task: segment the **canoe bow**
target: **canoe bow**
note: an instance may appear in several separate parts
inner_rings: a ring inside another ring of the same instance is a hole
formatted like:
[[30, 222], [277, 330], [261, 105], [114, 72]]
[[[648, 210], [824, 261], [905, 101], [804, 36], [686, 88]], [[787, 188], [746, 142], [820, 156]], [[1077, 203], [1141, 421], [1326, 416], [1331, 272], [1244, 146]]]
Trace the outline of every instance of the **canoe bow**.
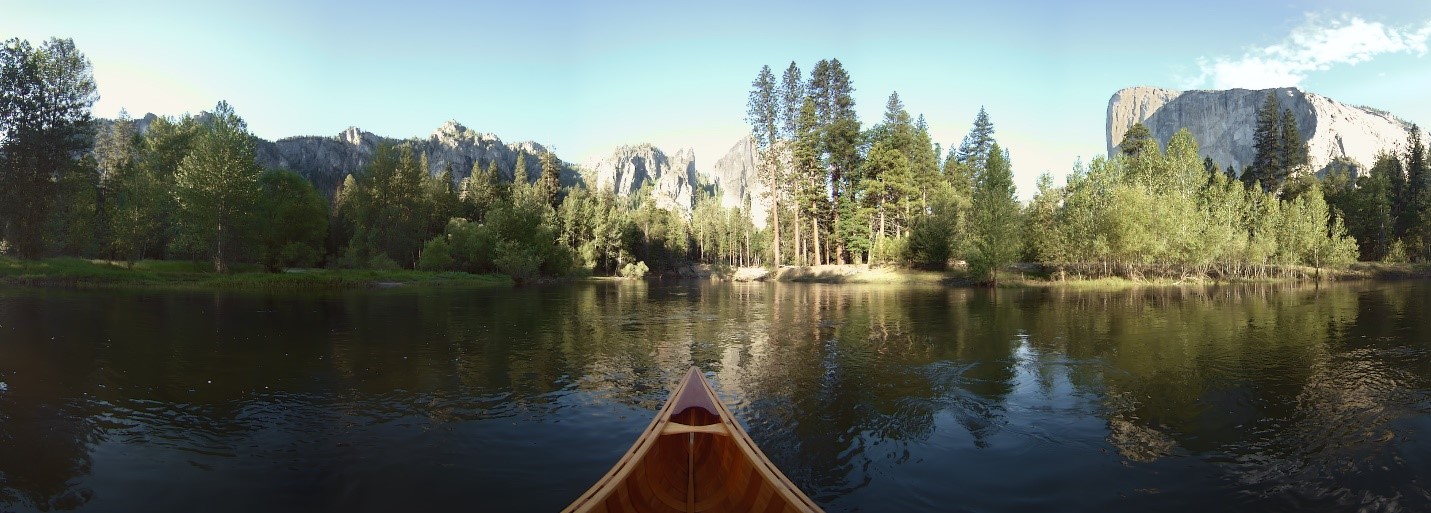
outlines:
[[820, 508], [791, 482], [759, 449], [715, 393], [698, 368], [692, 366], [682, 381], [632, 447], [604, 476], [563, 511], [569, 513], [682, 512], [823, 512]]

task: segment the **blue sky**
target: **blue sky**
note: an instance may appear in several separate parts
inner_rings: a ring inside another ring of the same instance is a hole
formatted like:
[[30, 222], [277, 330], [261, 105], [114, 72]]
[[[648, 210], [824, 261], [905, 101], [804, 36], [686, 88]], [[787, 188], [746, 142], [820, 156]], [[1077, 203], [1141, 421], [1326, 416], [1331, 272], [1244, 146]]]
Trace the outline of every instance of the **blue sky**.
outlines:
[[865, 123], [877, 122], [889, 93], [897, 90], [912, 114], [925, 114], [936, 140], [946, 148], [962, 139], [980, 106], [987, 107], [1000, 142], [1010, 150], [1021, 197], [1028, 198], [1038, 173], [1066, 174], [1077, 160], [1103, 153], [1107, 98], [1123, 86], [1144, 85], [1177, 88], [1296, 86], [1345, 102], [1383, 108], [1416, 123], [1431, 124], [1431, 57], [1425, 56], [1431, 32], [1431, 2], [1232, 1], [1178, 2], [824, 2], [728, 1], [715, 3], [647, 2], [372, 2], [368, 1], [106, 2], [0, 0], [0, 36], [40, 41], [52, 36], [71, 37], [92, 62], [102, 98], [94, 113], [109, 118], [125, 107], [132, 115], [198, 112], [227, 99], [258, 136], [333, 135], [350, 126], [393, 137], [425, 136], [450, 118], [508, 141], [533, 140], [554, 146], [562, 158], [580, 163], [609, 153], [616, 145], [650, 142], [668, 151], [693, 146], [700, 168], [709, 166], [743, 135], [746, 94], [761, 64], [780, 71], [793, 60], [806, 72], [821, 58], [839, 57], [853, 79], [857, 109]]

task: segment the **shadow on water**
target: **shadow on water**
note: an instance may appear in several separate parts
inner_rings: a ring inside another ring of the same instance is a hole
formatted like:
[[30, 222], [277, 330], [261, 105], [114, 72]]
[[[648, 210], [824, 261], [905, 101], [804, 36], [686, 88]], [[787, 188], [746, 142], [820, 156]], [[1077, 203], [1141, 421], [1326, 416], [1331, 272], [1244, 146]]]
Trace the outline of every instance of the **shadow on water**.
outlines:
[[916, 287], [689, 283], [600, 283], [499, 291], [390, 290], [329, 293], [147, 293], [0, 290], [0, 509], [115, 511], [368, 511], [473, 508], [495, 511], [556, 511], [586, 488], [623, 453], [688, 365], [701, 365], [768, 456], [829, 511], [1107, 511], [1430, 510], [1431, 434], [1431, 287], [1426, 284], [1161, 288], [1106, 292], [1055, 290], [997, 291]]

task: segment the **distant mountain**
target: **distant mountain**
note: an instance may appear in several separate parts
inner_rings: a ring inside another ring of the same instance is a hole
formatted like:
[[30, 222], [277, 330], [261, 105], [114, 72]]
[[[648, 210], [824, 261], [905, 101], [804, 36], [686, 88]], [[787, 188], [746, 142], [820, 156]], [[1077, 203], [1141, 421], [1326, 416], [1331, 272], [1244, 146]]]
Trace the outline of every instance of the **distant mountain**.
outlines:
[[[428, 155], [430, 175], [438, 176], [450, 165], [456, 183], [469, 176], [475, 163], [484, 168], [495, 161], [502, 179], [511, 182], [517, 175], [533, 182], [540, 174], [539, 156], [547, 148], [534, 141], [506, 143], [494, 134], [476, 132], [455, 121], [449, 121], [424, 138], [399, 139], [377, 135], [353, 126], [334, 136], [303, 136], [282, 138], [276, 141], [256, 139], [256, 161], [261, 167], [290, 169], [307, 178], [321, 194], [331, 199], [347, 175], [361, 172], [381, 144], [410, 145], [416, 153]], [[723, 207], [744, 206], [749, 199], [757, 226], [763, 226], [766, 209], [761, 196], [762, 187], [755, 178], [755, 142], [748, 135], [736, 143], [728, 153], [706, 168], [700, 168], [694, 150], [682, 149], [670, 154], [649, 144], [626, 145], [617, 148], [607, 157], [580, 166], [563, 161], [562, 185], [610, 189], [622, 196], [629, 195], [649, 184], [657, 205], [689, 214], [699, 194], [719, 193]], [[158, 116], [149, 114], [135, 120], [136, 127], [142, 134]], [[518, 152], [527, 154], [524, 171], [515, 170]], [[101, 127], [113, 120], [99, 120]]]
[[1301, 132], [1307, 141], [1312, 170], [1320, 172], [1335, 159], [1347, 158], [1359, 163], [1362, 171], [1370, 168], [1378, 152], [1404, 147], [1411, 124], [1386, 112], [1365, 107], [1347, 105], [1323, 96], [1293, 88], [1253, 90], [1242, 89], [1181, 91], [1148, 87], [1130, 87], [1114, 93], [1108, 103], [1106, 141], [1109, 154], [1113, 154], [1127, 130], [1141, 121], [1163, 146], [1177, 130], [1186, 127], [1198, 141], [1201, 152], [1223, 168], [1230, 164], [1242, 171], [1255, 157], [1253, 136], [1256, 126], [1256, 113], [1270, 91], [1277, 95], [1282, 106], [1291, 109]]
[[[527, 141], [509, 144], [490, 133], [478, 133], [454, 121], [449, 121], [425, 138], [397, 139], [380, 136], [352, 127], [333, 137], [290, 137], [271, 142], [260, 139], [257, 146], [257, 161], [262, 167], [290, 169], [308, 178], [322, 194], [331, 197], [347, 175], [359, 173], [369, 162], [379, 144], [408, 144], [419, 154], [427, 154], [429, 161], [429, 173], [436, 177], [450, 166], [457, 183], [470, 175], [475, 163], [485, 169], [492, 162], [496, 162], [502, 178], [510, 182], [518, 175], [531, 182], [540, 174], [539, 155], [547, 149], [536, 142]], [[562, 183], [569, 186], [581, 184], [582, 177], [576, 168], [563, 161]], [[515, 170], [518, 152], [527, 154], [524, 171]]]

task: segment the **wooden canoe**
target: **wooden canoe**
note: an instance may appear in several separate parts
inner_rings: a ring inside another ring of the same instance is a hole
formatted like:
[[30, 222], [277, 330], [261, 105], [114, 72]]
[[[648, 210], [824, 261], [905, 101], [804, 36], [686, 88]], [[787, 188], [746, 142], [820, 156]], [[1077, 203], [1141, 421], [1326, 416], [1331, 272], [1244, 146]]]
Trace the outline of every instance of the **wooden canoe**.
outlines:
[[765, 457], [722, 402], [697, 368], [692, 367], [660, 411], [631, 448], [608, 473], [563, 511], [568, 513], [683, 512], [823, 512], [818, 506], [794, 485]]

